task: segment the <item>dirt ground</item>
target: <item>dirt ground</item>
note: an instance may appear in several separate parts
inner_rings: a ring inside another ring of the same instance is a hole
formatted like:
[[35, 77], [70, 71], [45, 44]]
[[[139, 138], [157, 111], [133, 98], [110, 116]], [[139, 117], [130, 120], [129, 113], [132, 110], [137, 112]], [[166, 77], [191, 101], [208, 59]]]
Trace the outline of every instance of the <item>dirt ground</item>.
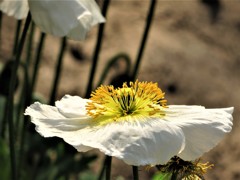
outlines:
[[[206, 175], [206, 179], [217, 180], [233, 180], [240, 179], [240, 133], [239, 129], [240, 101], [240, 29], [240, 2], [236, 0], [223, 0], [219, 1], [215, 0], [215, 8], [209, 5], [206, 0], [158, 0], [155, 12], [154, 19], [144, 53], [138, 76], [139, 80], [158, 82], [160, 87], [166, 92], [166, 98], [169, 104], [203, 105], [209, 108], [216, 108], [234, 106], [234, 126], [232, 132], [226, 136], [219, 145], [203, 156], [203, 161], [208, 161], [216, 165]], [[113, 0], [109, 9], [104, 37], [94, 82], [97, 83], [108, 60], [117, 54], [121, 52], [127, 53], [131, 58], [133, 63], [135, 62], [145, 23], [146, 16], [150, 2], [146, 0]], [[91, 65], [97, 34], [97, 26], [91, 30], [85, 42], [77, 42], [69, 40], [67, 50], [64, 57], [64, 66], [61, 78], [58, 94], [58, 100], [65, 94], [76, 94], [84, 96], [90, 72]], [[60, 41], [57, 37], [48, 36], [45, 43], [43, 58], [41, 62], [36, 92], [47, 99], [52, 85], [51, 82], [53, 78], [53, 69], [56, 64], [57, 55], [60, 45]], [[5, 61], [10, 57], [13, 44], [13, 35], [14, 31], [10, 32], [9, 29], [13, 29], [15, 25], [12, 18], [3, 16], [3, 24], [1, 50], [1, 62]], [[131, 180], [131, 168], [118, 160], [114, 160], [113, 167], [113, 180], [119, 175]], [[119, 62], [110, 73], [113, 77], [124, 71], [124, 64]], [[141, 180], [149, 179], [153, 171], [148, 172], [141, 168]], [[76, 48], [80, 51], [81, 58], [77, 60], [71, 53], [72, 48]], [[40, 34], [36, 32], [33, 50], [37, 47], [37, 42]], [[111, 78], [109, 75], [104, 83], [108, 83]]]

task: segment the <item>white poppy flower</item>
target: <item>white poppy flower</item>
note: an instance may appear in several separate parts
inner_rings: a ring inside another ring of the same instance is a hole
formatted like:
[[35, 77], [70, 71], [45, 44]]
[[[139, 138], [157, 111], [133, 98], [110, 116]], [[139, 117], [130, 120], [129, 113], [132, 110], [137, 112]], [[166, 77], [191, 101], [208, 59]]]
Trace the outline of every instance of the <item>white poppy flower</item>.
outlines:
[[94, 0], [47, 0], [4, 0], [0, 4], [0, 9], [7, 14], [14, 17], [18, 19], [22, 19], [26, 17], [30, 8], [32, 18], [35, 23], [43, 32], [55, 35], [61, 37], [66, 36], [71, 39], [78, 40], [83, 40], [90, 28], [98, 23], [102, 23], [106, 21], [101, 14], [99, 8]]
[[93, 149], [98, 149], [107, 155], [116, 157], [123, 160], [128, 164], [137, 166], [142, 165], [148, 165], [165, 164], [172, 157], [176, 155], [185, 160], [194, 160], [215, 146], [223, 137], [226, 133], [231, 131], [232, 127], [232, 116], [233, 108], [213, 109], [206, 109], [201, 106], [172, 105], [166, 106], [166, 101], [164, 98], [164, 93], [158, 88], [157, 83], [137, 82], [128, 85], [124, 84], [122, 88], [114, 89], [114, 86], [102, 86], [92, 93], [91, 99], [84, 99], [80, 97], [67, 95], [57, 102], [55, 106], [44, 105], [37, 102], [26, 109], [25, 115], [30, 115], [32, 122], [36, 125], [36, 129], [43, 137], [51, 137], [56, 136], [64, 139], [64, 141], [72, 145], [80, 152], [84, 152]]

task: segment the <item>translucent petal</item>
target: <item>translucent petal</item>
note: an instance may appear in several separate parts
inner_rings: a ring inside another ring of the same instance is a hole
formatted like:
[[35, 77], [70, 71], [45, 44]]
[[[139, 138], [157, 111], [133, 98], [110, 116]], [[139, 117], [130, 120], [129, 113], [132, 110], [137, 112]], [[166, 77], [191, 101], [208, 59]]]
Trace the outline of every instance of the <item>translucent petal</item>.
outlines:
[[211, 109], [206, 109], [201, 106], [169, 106], [165, 119], [169, 121], [170, 124], [174, 124], [182, 129], [185, 135], [186, 143], [184, 150], [177, 156], [185, 160], [194, 160], [200, 157], [204, 153], [208, 151], [218, 144], [225, 134], [231, 131], [232, 127], [232, 116], [233, 108]]
[[9, 16], [13, 16], [17, 19], [22, 19], [26, 18], [27, 14], [28, 14], [29, 8], [27, 0], [3, 0], [0, 4], [0, 10], [5, 13]]
[[[36, 125], [36, 129], [42, 136], [47, 137], [57, 136], [64, 139], [64, 141], [74, 146], [78, 151], [83, 152], [93, 148], [98, 149], [107, 155], [116, 157], [131, 165], [140, 166], [138, 165], [157, 164], [164, 164], [173, 156], [179, 153], [183, 150], [185, 143], [184, 135], [180, 127], [172, 125], [170, 126], [167, 122], [157, 119], [139, 119], [132, 121], [126, 121], [110, 123], [103, 126], [96, 126], [91, 123], [92, 119], [87, 116], [80, 115], [73, 118], [73, 113], [69, 119], [69, 113], [60, 113], [59, 110], [67, 107], [65, 112], [70, 112], [76, 108], [78, 100], [84, 101], [82, 98], [65, 96], [62, 100], [56, 103], [59, 108], [35, 103], [26, 109], [25, 115], [30, 115], [32, 122]], [[81, 102], [79, 106], [80, 112], [82, 107]], [[74, 102], [72, 106], [70, 102]], [[68, 108], [66, 105], [70, 103]]]
[[107, 125], [96, 128], [86, 128], [77, 132], [75, 132], [75, 136], [64, 137], [65, 141], [74, 146], [78, 151], [82, 151], [82, 147], [86, 146], [96, 148], [108, 155], [116, 157], [123, 160], [128, 164], [137, 166], [150, 164], [152, 165], [159, 164], [163, 164], [167, 162], [171, 157], [181, 152], [184, 147], [185, 143], [184, 136], [180, 128], [174, 126], [170, 126], [165, 122], [158, 119], [144, 119], [146, 120], [139, 119], [139, 121], [131, 122], [127, 122], [111, 123]]
[[98, 5], [95, 2], [95, 0], [80, 0], [80, 2], [81, 2], [83, 6], [85, 6], [88, 11], [91, 12], [92, 16], [92, 20], [90, 24], [88, 21], [85, 21], [85, 27], [89, 26], [90, 27], [97, 24], [98, 23], [106, 22], [105, 21], [105, 19], [100, 12]]
[[217, 109], [206, 109], [200, 106], [170, 106], [165, 109], [165, 116], [162, 118], [155, 118], [135, 116], [134, 120], [130, 115], [124, 121], [113, 121], [105, 125], [96, 125], [91, 117], [87, 116], [85, 106], [89, 100], [83, 99], [79, 97], [67, 95], [56, 103], [56, 107], [35, 103], [26, 109], [25, 115], [30, 115], [32, 121], [36, 126], [36, 130], [45, 137], [50, 137], [54, 136], [62, 138], [68, 143], [75, 147], [78, 151], [83, 152], [92, 149], [98, 149], [107, 155], [116, 157], [131, 165], [139, 166], [140, 165], [147, 165], [164, 164], [172, 157], [176, 155], [185, 160], [194, 160], [199, 157], [205, 152], [210, 150], [222, 139], [224, 134], [231, 131], [232, 125], [232, 114], [233, 108]]
[[70, 0], [66, 1], [50, 0], [29, 0], [29, 4], [32, 17], [34, 21], [40, 29], [44, 32], [52, 34], [56, 36], [61, 36], [59, 37], [67, 36], [70, 38], [77, 40], [85, 39], [86, 34], [92, 26], [98, 23], [104, 22], [106, 20], [102, 16], [98, 7], [94, 0]]
[[86, 107], [87, 102], [90, 102], [90, 100], [81, 98], [82, 97], [76, 96], [65, 95], [60, 101], [56, 101], [56, 106], [58, 109], [58, 111], [66, 117], [70, 118], [74, 118], [84, 116], [86, 116], [86, 110], [85, 105]]
[[86, 127], [86, 124], [88, 124], [89, 118], [88, 116], [84, 116], [72, 118], [67, 118], [69, 117], [64, 116], [64, 114], [59, 112], [57, 108], [52, 106], [46, 105], [44, 105], [38, 102], [35, 102], [35, 103], [28, 107], [25, 112], [25, 115], [30, 115], [31, 117], [31, 121], [36, 125], [36, 129], [42, 136], [47, 137], [57, 136], [60, 137], [61, 133], [65, 131], [67, 132], [74, 131], [78, 130], [84, 127]]

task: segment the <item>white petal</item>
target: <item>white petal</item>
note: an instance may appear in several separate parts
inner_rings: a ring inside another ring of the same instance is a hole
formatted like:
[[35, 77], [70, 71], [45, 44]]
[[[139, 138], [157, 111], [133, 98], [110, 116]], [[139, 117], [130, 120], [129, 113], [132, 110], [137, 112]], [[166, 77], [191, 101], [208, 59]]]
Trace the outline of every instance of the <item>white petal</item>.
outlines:
[[27, 14], [28, 14], [29, 8], [27, 0], [3, 0], [0, 4], [0, 10], [5, 13], [9, 16], [13, 16], [17, 19], [22, 19], [26, 18]]
[[81, 98], [82, 97], [76, 96], [65, 95], [60, 101], [56, 101], [56, 106], [58, 109], [58, 111], [66, 117], [70, 118], [74, 118], [84, 116], [86, 116], [86, 109], [85, 107], [90, 100]]
[[231, 131], [232, 127], [232, 116], [233, 108], [213, 109], [206, 109], [200, 106], [169, 106], [165, 119], [169, 121], [169, 123], [173, 124], [179, 127], [183, 130], [186, 140], [186, 144], [184, 149], [178, 156], [185, 160], [194, 160], [200, 157], [204, 153], [208, 151], [218, 144], [225, 134]]
[[68, 132], [63, 132], [57, 136], [64, 139], [68, 143], [74, 146], [79, 152], [85, 151], [86, 147], [98, 149], [105, 154], [121, 159], [128, 164], [137, 166], [150, 164], [152, 165], [159, 164], [163, 164], [167, 162], [170, 158], [182, 151], [183, 147], [184, 149], [185, 141], [184, 136], [180, 128], [172, 126], [169, 126], [166, 122], [152, 119], [145, 122], [133, 123], [126, 122], [118, 123], [111, 123], [105, 126], [95, 127], [87, 127], [76, 131]]
[[92, 21], [91, 22], [87, 21], [83, 21], [85, 20], [83, 19], [82, 23], [85, 24], [85, 27], [90, 27], [96, 25], [96, 24], [105, 22], [105, 19], [100, 12], [99, 8], [95, 1], [96, 0], [80, 0], [80, 2], [81, 2], [83, 6], [85, 6], [88, 11], [91, 12]]
[[84, 127], [86, 127], [87, 121], [89, 121], [89, 117], [85, 116], [78, 117], [72, 118], [65, 117], [64, 114], [59, 112], [57, 108], [52, 106], [46, 105], [44, 105], [38, 102], [36, 102], [30, 106], [26, 109], [25, 114], [31, 116], [31, 121], [36, 125], [36, 129], [42, 136], [47, 137], [57, 136], [60, 137], [59, 134], [61, 134], [63, 130], [64, 131], [68, 132], [69, 131], [73, 131], [78, 130]]
[[[67, 102], [70, 102], [69, 106], [65, 112], [73, 109], [77, 107], [75, 103], [80, 99], [77, 97], [65, 96], [62, 100], [56, 103], [59, 108], [35, 103], [26, 109], [25, 115], [30, 115], [32, 122], [36, 125], [36, 129], [42, 136], [47, 137], [57, 136], [64, 139], [64, 141], [74, 146], [78, 151], [83, 152], [93, 148], [98, 149], [107, 155], [116, 157], [131, 165], [140, 166], [138, 165], [157, 164], [164, 164], [173, 156], [181, 152], [184, 147], [185, 143], [184, 135], [180, 127], [172, 125], [165, 121], [157, 119], [142, 119], [131, 121], [116, 122], [110, 123], [104, 126], [95, 126], [91, 124], [91, 118], [82, 115], [74, 118], [68, 118], [68, 113], [64, 114], [58, 110], [67, 107]], [[79, 105], [80, 110], [83, 105]], [[70, 105], [72, 101], [74, 105]]]
[[85, 38], [86, 34], [92, 26], [98, 23], [105, 22], [96, 3], [94, 0], [70, 0], [66, 1], [50, 0], [29, 0], [29, 4], [32, 17], [34, 21], [40, 29], [44, 32], [52, 34], [56, 36], [61, 36], [59, 37], [67, 36], [70, 38], [77, 40], [81, 40]]

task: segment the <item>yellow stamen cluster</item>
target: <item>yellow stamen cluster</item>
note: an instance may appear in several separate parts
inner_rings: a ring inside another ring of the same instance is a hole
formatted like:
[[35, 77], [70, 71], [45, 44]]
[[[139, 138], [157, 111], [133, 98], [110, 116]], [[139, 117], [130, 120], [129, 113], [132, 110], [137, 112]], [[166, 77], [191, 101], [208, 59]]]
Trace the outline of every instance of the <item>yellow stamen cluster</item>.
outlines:
[[96, 91], [92, 93], [90, 98], [91, 102], [88, 103], [86, 107], [88, 115], [94, 118], [101, 118], [105, 117], [105, 119], [108, 117], [113, 119], [115, 121], [121, 119], [122, 117], [126, 117], [131, 116], [131, 117], [140, 115], [141, 116], [163, 116], [164, 114], [163, 110], [166, 106], [166, 102], [167, 102], [164, 98], [164, 94], [158, 86], [157, 83], [147, 82], [141, 82], [135, 81], [137, 82], [130, 82], [128, 86], [125, 82], [121, 88], [115, 88], [112, 86], [103, 86], [99, 87]]
[[204, 179], [203, 175], [207, 172], [207, 170], [212, 168], [213, 166], [213, 164], [205, 163], [200, 163], [200, 161], [199, 159], [195, 161], [185, 161], [180, 158], [176, 156], [172, 158], [171, 159], [167, 164], [163, 165], [158, 165], [156, 166], [161, 173], [169, 174], [176, 179], [187, 180], [200, 180]]

